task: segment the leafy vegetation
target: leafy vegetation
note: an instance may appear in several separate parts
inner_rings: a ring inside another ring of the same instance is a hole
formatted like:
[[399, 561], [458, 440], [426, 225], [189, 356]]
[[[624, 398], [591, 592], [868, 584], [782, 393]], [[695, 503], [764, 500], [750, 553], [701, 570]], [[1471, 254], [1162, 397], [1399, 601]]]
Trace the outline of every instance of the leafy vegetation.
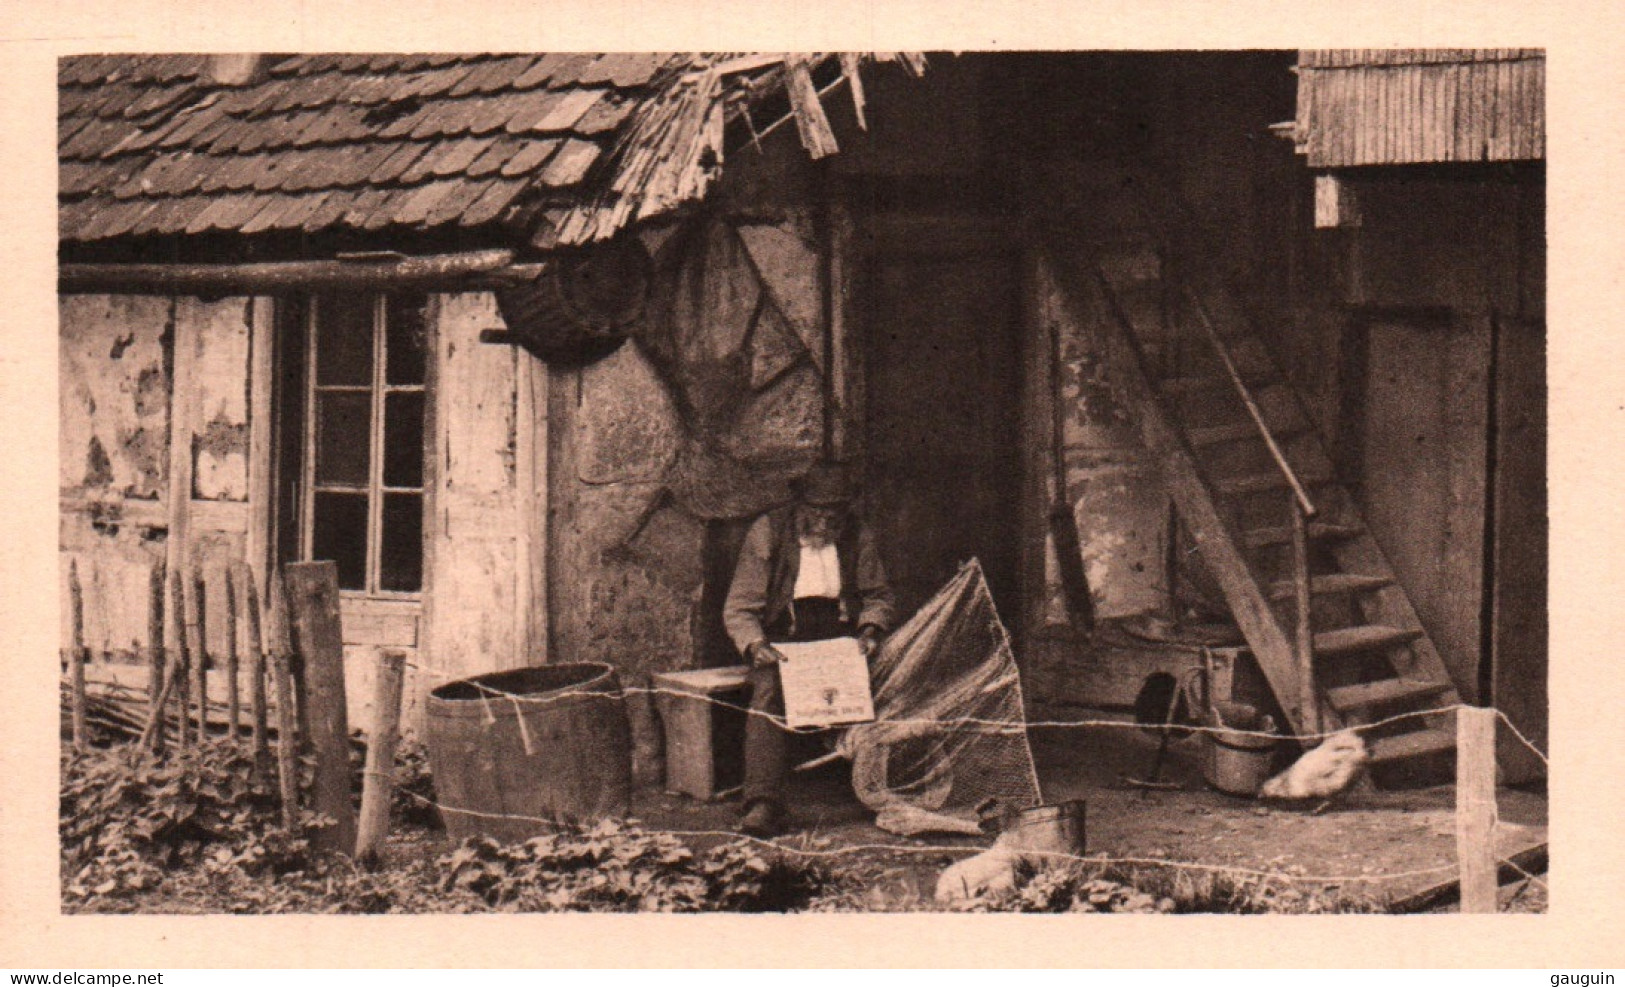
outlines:
[[[862, 851], [833, 866], [742, 839], [694, 845], [628, 821], [604, 821], [585, 828], [561, 825], [556, 832], [509, 846], [481, 837], [447, 850], [433, 806], [434, 790], [422, 745], [404, 743], [397, 758], [396, 826], [379, 868], [365, 871], [345, 856], [320, 853], [309, 837], [329, 820], [304, 812], [297, 835], [284, 829], [274, 779], [259, 777], [247, 748], [223, 741], [155, 756], [126, 745], [63, 755], [59, 815], [63, 903], [69, 911], [293, 913], [822, 911], [935, 908], [928, 891], [940, 862], [906, 863], [882, 850]], [[1013, 890], [964, 903], [964, 910], [983, 912], [1230, 913], [1381, 912], [1387, 904], [1379, 898], [1246, 874], [1167, 867], [1117, 865], [1102, 861], [1061, 868], [1023, 868]]]
[[[234, 745], [209, 744], [160, 756], [141, 753], [130, 759], [134, 748], [105, 748], [63, 758], [59, 805], [63, 892], [68, 903], [94, 896], [130, 895], [156, 888], [169, 872], [197, 867], [211, 874], [233, 869], [249, 876], [285, 874], [309, 866], [312, 853], [308, 837], [291, 833], [282, 826], [274, 788], [256, 778], [251, 753]], [[324, 820], [308, 814], [301, 822], [305, 834], [324, 824]]]
[[587, 829], [540, 836], [508, 847], [486, 838], [472, 838], [441, 860], [443, 890], [470, 893], [497, 909], [520, 911], [690, 912], [695, 911], [789, 911], [805, 908], [832, 877], [821, 868], [760, 852], [754, 844], [735, 840], [698, 854], [673, 836], [610, 820]]
[[974, 899], [963, 907], [968, 911], [1012, 912], [1201, 913], [1253, 914], [1374, 913], [1386, 911], [1382, 899], [1329, 889], [1305, 888], [1287, 881], [1227, 871], [1147, 866], [1125, 866], [1104, 862], [1052, 868], [1025, 867], [1018, 871], [1016, 887], [1003, 893]]

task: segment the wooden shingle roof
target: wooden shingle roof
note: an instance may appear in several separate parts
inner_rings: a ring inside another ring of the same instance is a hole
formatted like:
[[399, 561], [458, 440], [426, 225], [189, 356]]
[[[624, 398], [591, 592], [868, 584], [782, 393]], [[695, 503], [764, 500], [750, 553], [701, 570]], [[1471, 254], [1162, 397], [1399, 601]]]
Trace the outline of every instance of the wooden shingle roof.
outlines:
[[1539, 160], [1545, 157], [1544, 83], [1545, 61], [1543, 49], [1395, 49], [1304, 50], [1299, 52], [1297, 111], [1293, 129], [1296, 144], [1311, 168], [1340, 168], [1379, 165]]
[[[655, 53], [429, 54], [341, 54], [265, 56], [259, 80], [232, 86], [215, 81], [209, 55], [88, 55], [59, 62], [59, 233], [63, 242], [87, 244], [134, 237], [191, 235], [494, 228], [522, 234], [539, 248], [600, 238], [628, 223], [703, 193], [719, 166], [724, 103], [741, 95], [727, 66], [753, 61], [735, 56]], [[763, 69], [787, 74], [794, 55], [752, 64], [758, 83]]]

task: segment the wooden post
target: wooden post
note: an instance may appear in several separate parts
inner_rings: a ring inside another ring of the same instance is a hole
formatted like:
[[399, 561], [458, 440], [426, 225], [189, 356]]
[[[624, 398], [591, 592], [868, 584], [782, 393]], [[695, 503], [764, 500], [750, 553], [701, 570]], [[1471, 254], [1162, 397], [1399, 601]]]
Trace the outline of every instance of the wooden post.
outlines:
[[1497, 869], [1494, 841], [1496, 819], [1495, 784], [1495, 710], [1485, 707], [1462, 707], [1457, 710], [1457, 852], [1461, 878], [1461, 913], [1493, 913], [1497, 911]]
[[191, 691], [196, 704], [195, 737], [200, 745], [207, 741], [207, 714], [208, 706], [207, 683], [207, 640], [205, 634], [205, 585], [201, 570], [196, 570], [186, 584], [190, 591], [186, 596], [185, 627], [191, 672]]
[[75, 751], [81, 753], [85, 750], [87, 738], [85, 682], [85, 661], [83, 593], [77, 569], [77, 560], [70, 560], [69, 583], [71, 614], [71, 637], [69, 659], [71, 683], [71, 716], [72, 744]]
[[173, 668], [177, 679], [178, 705], [177, 729], [179, 746], [183, 751], [190, 746], [191, 736], [189, 725], [190, 697], [189, 657], [187, 636], [185, 628], [185, 599], [183, 574], [177, 566], [169, 572], [171, 610], [169, 625], [172, 629], [174, 641], [171, 652], [174, 657]]
[[137, 754], [150, 745], [154, 752], [162, 747], [164, 728], [163, 721], [169, 697], [175, 688], [177, 680], [180, 676], [177, 669], [172, 666], [165, 671], [163, 683], [155, 700], [150, 704], [148, 719], [136, 746]]
[[296, 835], [299, 830], [299, 782], [297, 760], [298, 739], [293, 710], [293, 687], [288, 658], [285, 653], [273, 652], [270, 656], [271, 669], [277, 694], [278, 730], [277, 761], [284, 827]]
[[269, 594], [269, 626], [266, 630], [267, 654], [282, 655], [288, 659], [288, 668], [292, 681], [292, 709], [300, 742], [308, 745], [312, 736], [308, 716], [308, 701], [304, 680], [303, 660], [294, 647], [291, 636], [289, 611], [282, 574], [271, 576]]
[[163, 560], [155, 560], [149, 574], [148, 644], [149, 676], [149, 705], [158, 705], [163, 690], [166, 664], [164, 642], [165, 623], [164, 616], [164, 590], [165, 572]]
[[1291, 519], [1291, 544], [1295, 610], [1294, 647], [1298, 677], [1301, 733], [1312, 734], [1320, 732], [1319, 702], [1315, 682], [1311, 617], [1312, 602], [1308, 555], [1307, 518], [1295, 494], [1289, 494], [1288, 508]]
[[270, 759], [268, 736], [266, 682], [267, 674], [261, 618], [260, 599], [253, 568], [244, 566], [244, 596], [247, 619], [247, 646], [250, 682], [250, 713], [253, 735], [254, 767], [262, 778], [269, 771]]
[[323, 561], [288, 564], [284, 569], [284, 580], [294, 651], [303, 660], [310, 735], [316, 762], [314, 809], [334, 819], [334, 825], [320, 831], [316, 840], [328, 849], [349, 853], [355, 851], [356, 821], [350, 798], [349, 746], [336, 562]]
[[355, 854], [357, 860], [369, 866], [376, 861], [379, 848], [387, 835], [394, 782], [393, 771], [403, 687], [405, 654], [399, 651], [386, 651], [379, 656], [374, 696], [375, 717], [371, 734], [368, 739], [358, 833]]
[[223, 572], [223, 582], [225, 597], [225, 632], [226, 646], [225, 665], [228, 699], [228, 739], [234, 742], [240, 737], [240, 716], [239, 653], [237, 635], [237, 594], [232, 566], [228, 563]]

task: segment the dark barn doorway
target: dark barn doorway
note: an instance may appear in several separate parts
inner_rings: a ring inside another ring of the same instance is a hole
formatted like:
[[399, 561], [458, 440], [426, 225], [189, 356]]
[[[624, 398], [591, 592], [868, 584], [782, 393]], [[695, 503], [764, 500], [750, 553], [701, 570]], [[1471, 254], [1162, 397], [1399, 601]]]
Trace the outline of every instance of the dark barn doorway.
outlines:
[[970, 558], [980, 559], [1002, 618], [1010, 628], [1020, 612], [1018, 573], [1021, 493], [1018, 257], [1006, 242], [985, 236], [948, 245], [936, 237], [877, 237], [869, 272], [870, 301], [865, 354], [867, 488], [882, 553], [905, 614], [919, 607]]

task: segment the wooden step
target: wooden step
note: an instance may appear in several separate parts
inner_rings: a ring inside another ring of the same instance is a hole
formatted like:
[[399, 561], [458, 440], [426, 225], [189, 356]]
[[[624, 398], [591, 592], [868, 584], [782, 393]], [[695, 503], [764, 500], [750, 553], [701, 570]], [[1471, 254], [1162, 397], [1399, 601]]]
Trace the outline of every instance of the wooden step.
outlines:
[[[1186, 433], [1191, 446], [1202, 447], [1234, 442], [1262, 439], [1261, 434], [1256, 424], [1249, 418], [1238, 422], [1214, 426], [1188, 428]], [[1270, 428], [1273, 435], [1279, 440], [1302, 434], [1304, 430], [1297, 427], [1271, 424]]]
[[1421, 630], [1410, 630], [1380, 625], [1363, 625], [1316, 633], [1313, 638], [1313, 650], [1316, 656], [1334, 656], [1369, 651], [1378, 651], [1410, 643], [1423, 636]]
[[[1214, 482], [1215, 491], [1222, 496], [1234, 496], [1288, 489], [1289, 483], [1285, 475], [1279, 469], [1270, 469], [1257, 473], [1218, 478]], [[1297, 473], [1299, 482], [1306, 488], [1330, 482], [1331, 478], [1322, 472], [1299, 469]]]
[[[1311, 580], [1310, 591], [1313, 596], [1366, 592], [1392, 585], [1394, 581], [1391, 577], [1346, 573], [1313, 576]], [[1295, 586], [1292, 580], [1283, 580], [1272, 583], [1269, 590], [1270, 599], [1276, 601], [1289, 601], [1295, 597]]]
[[[1272, 526], [1249, 530], [1242, 533], [1241, 538], [1247, 548], [1253, 549], [1288, 543], [1292, 540], [1291, 526]], [[1364, 529], [1360, 526], [1311, 521], [1305, 530], [1309, 539], [1333, 541], [1352, 539], [1364, 533]]]
[[1369, 746], [1372, 763], [1386, 763], [1455, 750], [1455, 733], [1453, 728], [1436, 728], [1374, 739]]
[[[1189, 395], [1210, 391], [1222, 391], [1236, 395], [1235, 383], [1225, 374], [1217, 375], [1198, 375], [1165, 377], [1157, 381], [1157, 387], [1164, 395], [1173, 396]], [[1272, 377], [1255, 376], [1242, 380], [1251, 391], [1277, 382]]]
[[1326, 694], [1328, 702], [1341, 713], [1386, 704], [1438, 695], [1449, 690], [1452, 686], [1447, 682], [1438, 681], [1422, 682], [1395, 678], [1327, 689]]

